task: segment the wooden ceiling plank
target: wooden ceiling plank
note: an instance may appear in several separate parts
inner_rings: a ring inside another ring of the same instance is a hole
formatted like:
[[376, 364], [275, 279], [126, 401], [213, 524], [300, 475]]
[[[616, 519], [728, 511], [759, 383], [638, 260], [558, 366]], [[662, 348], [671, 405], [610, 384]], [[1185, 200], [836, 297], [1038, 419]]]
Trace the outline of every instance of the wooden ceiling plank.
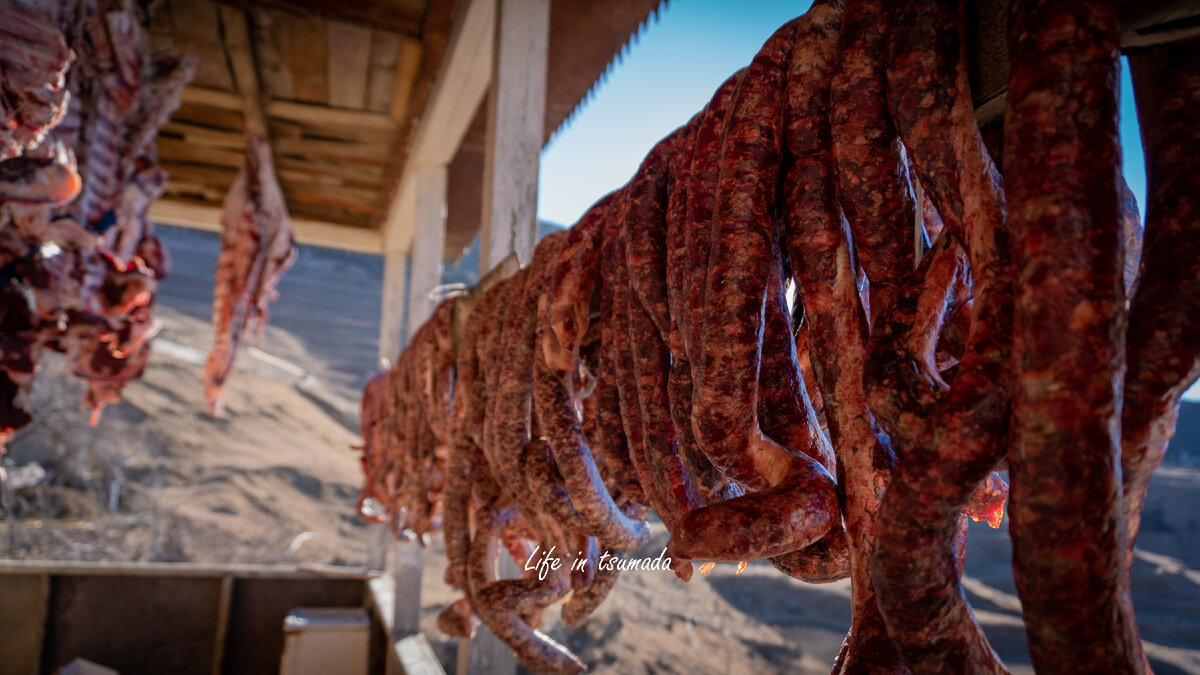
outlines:
[[220, 25], [216, 5], [209, 0], [171, 0], [169, 8], [176, 46], [183, 51], [194, 54], [200, 59], [193, 84], [228, 91], [235, 87], [220, 45]]
[[[356, 213], [370, 215], [374, 213], [376, 206], [372, 203], [365, 203], [347, 195], [342, 194], [336, 189], [321, 189], [329, 186], [306, 185], [301, 189], [284, 189], [284, 193], [290, 202], [309, 204], [318, 204], [337, 207]], [[375, 195], [371, 193], [370, 197], [373, 201]]]
[[172, 120], [162, 127], [162, 132], [159, 137], [170, 136], [178, 136], [191, 143], [203, 144], [218, 148], [244, 151], [245, 144], [244, 135], [239, 132], [217, 130], [193, 125], [181, 120]]
[[181, 101], [186, 104], [206, 105], [223, 109], [242, 111], [242, 97], [236, 93], [193, 85], [185, 88], [181, 94]]
[[327, 26], [328, 44], [329, 102], [336, 107], [362, 109], [366, 102], [367, 80], [370, 64], [372, 37], [370, 28], [338, 21], [330, 21]]
[[380, 168], [359, 164], [312, 160], [308, 158], [301, 158], [290, 156], [280, 156], [277, 161], [277, 167], [285, 167], [294, 171], [312, 174], [333, 174], [344, 180], [383, 186], [384, 172]]
[[259, 81], [258, 71], [251, 45], [247, 15], [244, 10], [222, 5], [220, 9], [220, 17], [223, 30], [223, 42], [237, 90], [240, 95], [246, 130], [251, 133], [259, 134], [269, 139], [263, 107], [263, 98]]
[[496, 5], [495, 0], [461, 0], [462, 9], [461, 20], [456, 22], [429, 97], [425, 104], [405, 156], [398, 157], [397, 161], [403, 163], [403, 170], [384, 213], [385, 246], [390, 250], [410, 250], [414, 231], [414, 219], [406, 214], [415, 213], [415, 175], [421, 164], [444, 165], [452, 160], [483, 100], [492, 76], [495, 37]]
[[[341, 225], [309, 219], [292, 217], [291, 223], [297, 243], [359, 252], [377, 254], [382, 253], [382, 240], [379, 232], [365, 228]], [[153, 222], [216, 232], [220, 231], [221, 208], [217, 206], [202, 206], [174, 200], [160, 199], [151, 206], [149, 216]]]
[[261, 79], [268, 99], [290, 99], [294, 97], [293, 77], [289, 62], [285, 56], [290, 50], [290, 36], [281, 27], [277, 12], [268, 11], [256, 6], [250, 12], [253, 33], [255, 37], [255, 50], [258, 58]]
[[398, 33], [376, 29], [372, 33], [371, 60], [368, 76], [365, 108], [369, 111], [388, 114], [391, 101], [396, 69], [403, 39]]
[[173, 159], [201, 164], [208, 164], [227, 167], [240, 168], [244, 163], [245, 154], [243, 150], [217, 147], [211, 144], [170, 138], [160, 135], [158, 139], [158, 149], [160, 158], [168, 160]]
[[359, 110], [353, 110], [293, 101], [273, 101], [266, 106], [266, 114], [273, 119], [287, 120], [319, 128], [329, 127], [331, 132], [336, 133], [339, 128], [344, 127], [386, 134], [391, 138], [397, 134], [398, 125], [386, 115]]
[[385, 145], [366, 143], [349, 143], [306, 139], [278, 138], [275, 143], [275, 149], [278, 154], [323, 159], [361, 160], [376, 163], [380, 168], [384, 167], [392, 154], [390, 147]]
[[420, 70], [422, 55], [422, 46], [420, 41], [406, 37], [401, 43], [395, 70], [395, 76], [392, 87], [389, 114], [392, 119], [399, 123], [406, 120], [416, 81]]
[[298, 15], [337, 20], [369, 28], [375, 26], [391, 31], [417, 36], [421, 31], [421, 22], [424, 0], [218, 0], [218, 2], [245, 9], [256, 9], [266, 7]]
[[177, 162], [164, 159], [159, 162], [163, 169], [167, 171], [172, 178], [177, 176], [182, 180], [189, 180], [206, 183], [226, 189], [235, 181], [239, 169], [218, 167]]
[[281, 28], [288, 34], [289, 49], [285, 56], [290, 64], [293, 82], [293, 92], [296, 99], [309, 102], [327, 104], [329, 97], [328, 74], [328, 44], [325, 21], [319, 17], [284, 14]]
[[202, 105], [183, 103], [172, 116], [172, 120], [189, 122], [195, 125], [200, 125], [220, 130], [234, 131], [240, 134], [244, 131], [244, 120], [241, 112]]

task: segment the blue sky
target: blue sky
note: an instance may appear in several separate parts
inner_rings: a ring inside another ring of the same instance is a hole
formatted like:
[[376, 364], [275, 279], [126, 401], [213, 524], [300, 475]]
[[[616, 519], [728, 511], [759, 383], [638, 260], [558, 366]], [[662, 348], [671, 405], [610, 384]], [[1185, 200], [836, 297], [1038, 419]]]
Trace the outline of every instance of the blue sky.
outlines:
[[[705, 105], [715, 90], [730, 74], [749, 63], [762, 44], [777, 28], [806, 9], [810, 3], [778, 0], [757, 0], [753, 3], [731, 3], [726, 0], [672, 0], [655, 21], [650, 22], [624, 59], [614, 67], [594, 95], [543, 152], [539, 190], [539, 217], [563, 225], [573, 224], [594, 201], [628, 181], [645, 155], [658, 140], [685, 122]], [[1145, 174], [1131, 86], [1126, 69], [1121, 76], [1121, 131], [1126, 178], [1140, 206], [1145, 204]], [[1188, 397], [1200, 401], [1200, 388], [1193, 388]]]

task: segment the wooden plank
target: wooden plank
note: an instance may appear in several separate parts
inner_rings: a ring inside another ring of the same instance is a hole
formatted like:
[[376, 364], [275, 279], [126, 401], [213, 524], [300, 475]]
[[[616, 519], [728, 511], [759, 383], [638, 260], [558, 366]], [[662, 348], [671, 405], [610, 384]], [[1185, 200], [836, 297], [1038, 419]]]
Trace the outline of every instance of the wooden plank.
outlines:
[[245, 127], [248, 132], [267, 136], [265, 117], [263, 113], [263, 99], [259, 82], [258, 72], [250, 40], [247, 15], [245, 11], [227, 6], [220, 6], [220, 14], [224, 49], [232, 71], [236, 88], [240, 95]]
[[292, 12], [321, 18], [332, 19], [365, 27], [378, 26], [387, 30], [416, 36], [420, 34], [422, 14], [425, 8], [424, 0], [218, 0], [223, 3], [243, 8], [267, 4]]
[[489, 98], [489, 123], [484, 172], [481, 274], [515, 251], [523, 265], [529, 263], [536, 240], [537, 226], [536, 216], [538, 170], [543, 137], [549, 26], [549, 0], [500, 0], [492, 92]]
[[407, 151], [407, 158], [401, 157], [397, 159], [404, 167], [387, 208], [383, 223], [384, 235], [389, 247], [407, 250], [411, 245], [414, 221], [404, 216], [413, 210], [415, 167], [424, 164], [450, 164], [488, 88], [491, 77], [496, 13], [494, 0], [461, 0], [461, 20], [455, 23], [439, 74]]
[[261, 579], [240, 579], [235, 582], [232, 597], [224, 671], [234, 673], [278, 673], [284, 641], [282, 626], [284, 618], [291, 609], [298, 607], [349, 607], [360, 608], [366, 606], [366, 586], [360, 580], [320, 578], [300, 580]]
[[[365, 253], [379, 254], [383, 251], [382, 238], [378, 231], [365, 228], [340, 225], [293, 216], [291, 220], [297, 243]], [[220, 206], [205, 206], [182, 203], [176, 200], [160, 199], [150, 208], [150, 217], [153, 222], [219, 232], [221, 210]]]
[[237, 150], [244, 152], [245, 142], [244, 134], [240, 132], [216, 129], [194, 125], [182, 120], [172, 120], [163, 126], [158, 138], [171, 137], [181, 138], [192, 143], [197, 143], [219, 148]]
[[172, 116], [173, 120], [186, 122], [215, 129], [228, 130], [239, 132], [244, 131], [244, 121], [241, 111], [235, 111], [204, 105], [183, 103]]
[[290, 209], [294, 218], [323, 222], [337, 226], [376, 232], [372, 225], [374, 215], [353, 212], [334, 206], [319, 204], [296, 203]]
[[403, 39], [398, 33], [376, 29], [372, 31], [371, 60], [368, 75], [365, 106], [367, 110], [387, 114], [391, 100], [396, 69]]
[[400, 50], [397, 58], [389, 108], [389, 115], [394, 122], [401, 123], [407, 121], [416, 82], [420, 69], [423, 49], [420, 41], [412, 38], [405, 38], [400, 45]]
[[175, 139], [161, 135], [157, 139], [157, 147], [162, 160], [175, 159], [202, 164], [208, 164], [226, 167], [240, 168], [244, 162], [244, 152], [228, 148], [224, 148], [190, 139], [189, 140]]
[[[394, 641], [419, 633], [421, 580], [423, 565], [423, 548], [415, 541], [398, 540], [394, 545], [392, 573], [395, 591], [394, 621], [392, 635]], [[409, 263], [413, 262], [411, 255]]]
[[212, 675], [220, 675], [223, 671], [225, 644], [227, 637], [230, 606], [232, 597], [233, 577], [228, 575], [221, 578], [220, 593], [216, 621], [212, 668]]
[[181, 101], [185, 104], [195, 104], [215, 107], [227, 110], [239, 111], [243, 110], [242, 98], [239, 94], [229, 91], [224, 91], [195, 85], [191, 85], [184, 88], [181, 94]]
[[313, 204], [337, 207], [355, 213], [359, 213], [367, 215], [373, 214], [375, 210], [374, 198], [375, 192], [342, 187], [328, 186], [316, 184], [308, 184], [299, 187], [292, 185], [281, 185], [286, 198], [290, 204]]
[[280, 16], [282, 20], [280, 28], [287, 33], [288, 50], [285, 54], [291, 69], [293, 85], [293, 95], [297, 100], [326, 104], [329, 96], [327, 61], [328, 46], [324, 20], [318, 17], [286, 14]]
[[415, 132], [408, 161], [416, 164], [450, 164], [492, 80], [496, 23], [496, 4], [494, 0], [462, 0], [468, 2], [462, 21], [455, 26], [456, 32], [451, 35], [444, 62], [422, 117], [422, 122]]
[[201, 199], [207, 204], [218, 205], [222, 203], [227, 190], [203, 183], [191, 181], [173, 176], [169, 181], [164, 191], [164, 195], [171, 197], [188, 197]]
[[277, 154], [319, 159], [354, 160], [374, 163], [381, 167], [385, 167], [390, 155], [391, 144], [354, 143], [350, 142], [317, 140], [302, 138], [276, 138], [274, 148]]
[[170, 176], [202, 183], [214, 185], [226, 188], [234, 181], [238, 172], [236, 169], [175, 162], [164, 157], [160, 162], [162, 168], [167, 171]]
[[259, 63], [261, 79], [267, 99], [283, 98], [288, 100], [294, 97], [293, 78], [289, 59], [285, 55], [290, 53], [291, 46], [290, 35], [281, 29], [280, 12], [255, 7], [250, 10], [252, 35], [255, 39], [255, 50]]
[[175, 40], [175, 46], [182, 51], [196, 55], [199, 59], [196, 75], [193, 80], [194, 85], [228, 91], [234, 90], [234, 83], [221, 47], [221, 32], [216, 5], [208, 0], [183, 0], [169, 3], [168, 7], [171, 14], [172, 33]]
[[446, 675], [431, 645], [425, 635], [419, 633], [400, 639], [394, 643], [394, 650], [402, 672], [406, 675]]
[[[0, 559], [0, 574], [13, 575], [44, 575], [59, 576], [74, 575], [97, 576], [176, 577], [207, 577], [217, 579], [227, 576], [246, 578], [315, 579], [324, 576], [296, 565], [276, 565], [213, 563], [145, 563], [100, 561], [94, 562], [47, 560], [20, 560]], [[200, 229], [218, 229], [220, 224], [215, 222], [212, 228], [205, 227]], [[187, 224], [170, 222], [166, 224], [188, 226]]]
[[370, 63], [372, 39], [372, 32], [370, 28], [338, 21], [330, 21], [327, 26], [328, 42], [329, 103], [333, 106], [358, 109], [364, 108], [366, 102], [367, 80]]
[[338, 127], [350, 127], [384, 135], [388, 138], [394, 138], [398, 132], [398, 125], [389, 116], [367, 111], [328, 107], [330, 106], [309, 104], [292, 101], [274, 101], [266, 106], [266, 114], [273, 119], [282, 119], [322, 128], [329, 127], [332, 133], [336, 135]]
[[327, 174], [339, 177], [343, 182], [364, 184], [364, 186], [373, 186], [377, 184], [382, 184], [383, 172], [380, 168], [366, 164], [348, 163], [340, 163], [325, 161], [319, 161], [309, 158], [290, 156], [281, 156], [276, 163], [277, 168], [281, 168], [314, 174]]
[[4, 672], [38, 675], [47, 617], [50, 582], [48, 574], [30, 574], [9, 577], [0, 581], [0, 635], [0, 652], [3, 656]]
[[432, 313], [436, 302], [429, 297], [429, 293], [441, 284], [446, 230], [446, 203], [448, 172], [446, 165], [426, 165], [418, 168], [416, 179], [415, 233], [412, 251], [412, 268], [410, 274], [408, 335], [410, 339]]
[[184, 675], [211, 675], [221, 579], [212, 577], [79, 575], [53, 577], [45, 642], [42, 654], [42, 672], [54, 672], [75, 658], [84, 658], [126, 673], [151, 672]]

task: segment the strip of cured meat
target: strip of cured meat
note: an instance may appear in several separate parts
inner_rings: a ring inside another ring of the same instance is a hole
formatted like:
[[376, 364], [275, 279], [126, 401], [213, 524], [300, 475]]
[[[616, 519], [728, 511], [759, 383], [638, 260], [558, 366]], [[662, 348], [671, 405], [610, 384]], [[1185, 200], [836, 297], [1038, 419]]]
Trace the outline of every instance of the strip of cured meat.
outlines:
[[902, 148], [888, 113], [884, 56], [889, 25], [888, 3], [883, 0], [847, 0], [840, 33], [830, 89], [830, 123], [839, 199], [850, 228], [858, 261], [870, 282], [872, 317], [889, 308], [894, 300], [896, 289], [914, 268], [914, 251], [911, 244], [914, 210]]
[[[786, 449], [763, 433], [757, 414], [758, 371], [762, 356], [762, 326], [775, 237], [773, 211], [781, 158], [783, 129], [781, 107], [789, 57], [800, 20], [791, 21], [769, 38], [744, 75], [725, 133], [713, 222], [705, 303], [707, 310], [701, 335], [703, 348], [694, 372], [693, 426], [700, 445], [713, 464], [736, 482], [755, 492], [689, 513], [675, 551], [687, 557], [737, 561], [782, 554], [802, 548], [823, 536], [836, 520], [836, 490], [832, 479], [816, 459]], [[743, 525], [742, 535], [730, 538], [720, 522]]]
[[[961, 514], [979, 484], [1003, 458], [1007, 445], [1011, 367], [1011, 271], [1000, 178], [979, 134], [968, 84], [965, 49], [965, 4], [957, 0], [908, 2], [896, 11], [887, 70], [889, 108], [921, 182], [946, 226], [968, 253], [975, 292], [975, 321], [955, 378], [919, 442], [901, 450], [903, 461], [880, 505], [877, 547], [871, 564], [881, 610], [890, 634], [914, 671], [1006, 672], [975, 619], [960, 587], [953, 553]], [[927, 552], [913, 557], [913, 549]]]
[[1122, 592], [1120, 561], [1124, 548], [1118, 442], [1112, 433], [1120, 414], [1124, 316], [1119, 143], [1117, 133], [1118, 16], [1113, 3], [1030, 0], [1014, 4], [1009, 37], [1012, 64], [1005, 124], [1005, 172], [1015, 274], [1013, 439], [1008, 458], [1012, 495], [1009, 507], [1016, 579], [1034, 667], [1062, 672], [1136, 672], [1144, 661], [1129, 605]]
[[296, 250], [284, 199], [275, 177], [269, 146], [261, 136], [247, 135], [246, 162], [226, 197], [222, 215], [221, 249], [218, 260], [214, 293], [214, 342], [204, 368], [205, 396], [211, 414], [218, 417], [223, 414], [223, 393], [228, 378], [232, 371], [238, 345], [250, 332], [263, 332], [268, 317], [267, 304], [277, 296], [276, 283], [295, 260]]
[[890, 448], [881, 443], [874, 429], [862, 384], [866, 358], [867, 318], [859, 295], [849, 236], [836, 196], [828, 97], [841, 14], [832, 4], [818, 3], [805, 18], [810, 20], [790, 57], [785, 114], [785, 137], [789, 154], [785, 192], [786, 246], [809, 328], [812, 361], [816, 382], [823, 395], [830, 434], [843, 482], [839, 489], [845, 496], [845, 521], [850, 547], [850, 571], [852, 582], [852, 625], [841, 672], [895, 670], [900, 658], [889, 642], [876, 608], [868, 564], [874, 533], [874, 516], [880, 494], [896, 462]]

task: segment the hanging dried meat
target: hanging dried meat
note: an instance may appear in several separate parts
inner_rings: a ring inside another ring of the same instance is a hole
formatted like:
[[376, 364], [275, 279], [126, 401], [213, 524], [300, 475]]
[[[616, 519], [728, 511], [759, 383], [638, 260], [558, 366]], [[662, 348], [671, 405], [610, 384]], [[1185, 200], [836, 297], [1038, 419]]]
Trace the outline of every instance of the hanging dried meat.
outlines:
[[211, 414], [216, 417], [223, 415], [223, 393], [228, 378], [232, 372], [237, 349], [242, 340], [254, 332], [260, 340], [269, 316], [268, 305], [277, 295], [276, 285], [283, 274], [293, 263], [297, 253], [284, 198], [276, 179], [269, 146], [261, 136], [248, 134], [245, 163], [225, 199], [222, 216], [221, 248], [217, 263], [213, 316], [214, 342], [204, 368], [205, 397]]
[[[653, 147], [629, 183], [594, 204], [574, 227], [539, 242], [526, 269], [477, 287], [422, 327], [393, 368], [364, 391], [364, 491], [396, 516], [435, 530], [440, 500], [448, 562], [445, 579], [464, 593], [438, 617], [444, 631], [468, 637], [477, 617], [538, 672], [578, 673], [584, 664], [536, 628], [547, 605], [564, 599], [563, 620], [577, 626], [604, 599], [619, 575], [610, 569], [586, 567], [606, 552], [621, 557], [646, 541], [645, 519], [653, 510], [669, 532], [667, 567], [687, 581], [694, 560], [705, 565], [768, 558], [781, 571], [810, 583], [851, 580], [852, 622], [833, 673], [1006, 672], [975, 618], [961, 584], [969, 518], [1000, 526], [1010, 490], [996, 470], [1010, 470], [1014, 568], [1034, 667], [1054, 673], [1148, 671], [1130, 604], [1129, 569], [1147, 484], [1173, 432], [1179, 397], [1200, 375], [1197, 232], [1195, 108], [1200, 104], [1200, 40], [1148, 48], [1132, 57], [1150, 186], [1144, 251], [1138, 210], [1120, 174], [1116, 124], [1117, 15], [1110, 3], [1016, 0], [1009, 33], [1012, 65], [1004, 124], [977, 128], [964, 48], [967, 3], [957, 0], [818, 0], [808, 13], [776, 31], [748, 67], [730, 77], [700, 113]], [[571, 551], [581, 567], [539, 578], [496, 579], [490, 556], [496, 547], [522, 563], [537, 547]]]
[[139, 38], [149, 17], [132, 2], [37, 3], [9, 2], [0, 7], [0, 101], [6, 120], [0, 136], [0, 222], [0, 261], [5, 286], [3, 384], [0, 442], [30, 419], [22, 401], [45, 348], [65, 353], [74, 374], [89, 382], [84, 402], [95, 424], [102, 406], [118, 401], [124, 384], [141, 375], [149, 355], [148, 341], [161, 326], [150, 314], [157, 285], [169, 270], [169, 259], [146, 216], [150, 203], [159, 196], [167, 176], [157, 166], [155, 136], [179, 102], [179, 93], [196, 71], [196, 59], [171, 51], [151, 53], [149, 42]]

